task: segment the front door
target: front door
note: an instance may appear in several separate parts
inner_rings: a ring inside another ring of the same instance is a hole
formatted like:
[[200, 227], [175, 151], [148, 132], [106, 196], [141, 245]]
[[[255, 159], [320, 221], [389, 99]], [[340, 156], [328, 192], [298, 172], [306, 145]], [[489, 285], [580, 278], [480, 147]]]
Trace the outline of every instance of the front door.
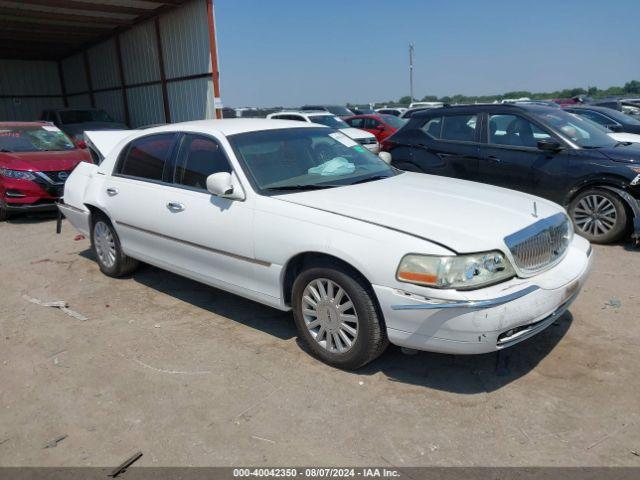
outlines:
[[487, 114], [487, 138], [480, 148], [481, 153], [477, 181], [550, 198], [555, 200], [555, 187], [564, 175], [564, 154], [539, 150], [536, 142], [546, 139], [555, 139], [550, 132], [519, 114]]

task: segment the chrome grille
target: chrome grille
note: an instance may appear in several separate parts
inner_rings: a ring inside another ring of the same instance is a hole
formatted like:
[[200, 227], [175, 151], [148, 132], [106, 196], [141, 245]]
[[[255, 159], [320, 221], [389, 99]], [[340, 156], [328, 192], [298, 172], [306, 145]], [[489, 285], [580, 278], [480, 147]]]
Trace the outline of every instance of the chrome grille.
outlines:
[[573, 235], [572, 225], [568, 217], [563, 212], [539, 221], [505, 238], [505, 243], [511, 252], [517, 269], [524, 275], [531, 275], [554, 265], [563, 258]]

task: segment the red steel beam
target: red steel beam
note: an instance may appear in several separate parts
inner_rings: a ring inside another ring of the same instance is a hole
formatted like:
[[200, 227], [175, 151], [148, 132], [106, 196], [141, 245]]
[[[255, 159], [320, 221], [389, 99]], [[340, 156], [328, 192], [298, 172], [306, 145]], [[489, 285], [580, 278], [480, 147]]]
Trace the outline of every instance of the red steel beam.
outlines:
[[[214, 94], [214, 103], [216, 98], [220, 98], [220, 76], [218, 62], [218, 56], [216, 40], [215, 21], [215, 10], [213, 0], [203, 0], [206, 2], [209, 34], [209, 43], [211, 59], [211, 64]], [[222, 118], [222, 111], [214, 105], [215, 113], [215, 117], [219, 119]]]

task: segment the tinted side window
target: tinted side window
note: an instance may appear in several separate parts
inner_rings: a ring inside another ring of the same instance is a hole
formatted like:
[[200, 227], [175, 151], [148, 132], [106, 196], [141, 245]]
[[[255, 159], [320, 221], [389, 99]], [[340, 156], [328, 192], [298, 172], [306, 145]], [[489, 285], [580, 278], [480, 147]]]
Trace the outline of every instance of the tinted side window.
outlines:
[[430, 136], [435, 139], [441, 139], [442, 121], [442, 117], [435, 117], [437, 118], [432, 118], [427, 121], [422, 125], [421, 129]]
[[476, 137], [477, 115], [453, 115], [451, 116], [444, 116], [443, 121], [441, 137], [444, 140], [461, 141], [472, 142], [476, 141]]
[[191, 187], [206, 190], [206, 178], [212, 174], [222, 172], [231, 172], [231, 168], [219, 144], [213, 140], [208, 138], [194, 135], [187, 135], [184, 139], [181, 146], [175, 173], [175, 183]]
[[357, 128], [364, 128], [365, 120], [364, 118], [352, 118], [345, 121], [352, 127]]
[[141, 138], [133, 141], [126, 152], [119, 169], [119, 174], [160, 181], [163, 179], [163, 174], [165, 163], [168, 159], [175, 136], [174, 134], [160, 134]]
[[549, 134], [524, 118], [514, 115], [489, 115], [489, 143], [500, 145], [526, 147], [536, 148], [539, 140], [552, 138]]
[[370, 129], [376, 129], [380, 124], [381, 123], [377, 120], [372, 118], [366, 118], [365, 121], [365, 127], [363, 128]]

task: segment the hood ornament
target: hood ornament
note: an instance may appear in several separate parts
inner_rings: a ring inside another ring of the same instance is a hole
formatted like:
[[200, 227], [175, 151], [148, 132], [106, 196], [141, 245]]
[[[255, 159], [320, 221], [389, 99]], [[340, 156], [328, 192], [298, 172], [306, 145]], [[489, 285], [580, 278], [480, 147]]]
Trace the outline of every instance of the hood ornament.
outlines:
[[536, 201], [533, 201], [533, 209], [532, 216], [536, 218], [538, 218], [537, 203]]

